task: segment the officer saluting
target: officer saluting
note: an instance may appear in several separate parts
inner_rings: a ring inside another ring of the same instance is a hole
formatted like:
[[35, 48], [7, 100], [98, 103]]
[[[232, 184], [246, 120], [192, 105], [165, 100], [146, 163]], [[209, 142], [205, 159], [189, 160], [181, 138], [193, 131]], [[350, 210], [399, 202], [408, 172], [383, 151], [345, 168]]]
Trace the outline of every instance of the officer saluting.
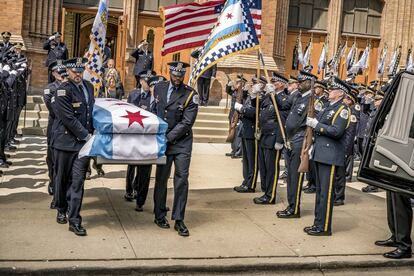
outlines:
[[[49, 67], [50, 64], [58, 59], [65, 60], [68, 58], [68, 50], [66, 46], [61, 40], [61, 33], [59, 32], [54, 32], [52, 36], [51, 36], [45, 41], [43, 45], [43, 49], [48, 51], [48, 56], [45, 63], [46, 67], [50, 68]], [[48, 82], [50, 83], [54, 81], [53, 77], [50, 70], [49, 69]]]
[[345, 148], [342, 139], [350, 120], [350, 110], [343, 102], [346, 93], [350, 92], [349, 86], [344, 82], [335, 76], [329, 85], [329, 106], [319, 113], [318, 118], [307, 118], [306, 124], [314, 129], [314, 141], [312, 154], [312, 158], [314, 162], [315, 170], [316, 193], [315, 216], [314, 224], [309, 227], [305, 227], [304, 230], [307, 234], [317, 236], [331, 236], [331, 227], [334, 198], [334, 188], [335, 172], [338, 166], [344, 166], [345, 162]]
[[197, 92], [187, 85], [183, 84], [184, 77], [189, 64], [182, 62], [168, 62], [170, 73], [170, 82], [160, 82], [154, 87], [155, 108], [157, 116], [163, 118], [168, 124], [168, 128], [166, 133], [167, 143], [166, 156], [168, 162], [164, 165], [158, 165], [157, 168], [154, 195], [154, 208], [155, 218], [154, 222], [161, 228], [169, 228], [170, 226], [166, 218], [167, 210], [166, 206], [167, 188], [167, 184], [173, 162], [175, 167], [174, 178], [174, 199], [172, 213], [172, 219], [175, 220], [175, 230], [182, 236], [189, 236], [189, 232], [184, 222], [184, 218], [189, 186], [188, 180], [193, 140], [192, 127], [197, 116], [199, 99]]
[[14, 44], [10, 43], [10, 38], [12, 34], [10, 32], [6, 31], [4, 32], [2, 32], [1, 35], [4, 41], [0, 42], [0, 59], [1, 59], [10, 51]]
[[84, 184], [86, 173], [90, 159], [89, 157], [78, 158], [78, 154], [83, 145], [90, 139], [93, 131], [92, 118], [92, 112], [94, 103], [93, 88], [92, 84], [83, 80], [83, 73], [86, 61], [86, 58], [74, 58], [64, 62], [68, 73], [68, 81], [63, 83], [56, 92], [54, 107], [55, 108], [56, 120], [54, 126], [53, 146], [55, 150], [54, 155], [56, 163], [55, 174], [55, 185], [57, 216], [57, 222], [61, 224], [67, 223], [66, 213], [69, 208], [69, 230], [80, 236], [84, 236], [87, 234], [85, 229], [81, 225], [82, 219], [80, 215], [84, 189]]
[[144, 71], [151, 70], [153, 69], [153, 60], [154, 60], [152, 52], [148, 50], [148, 46], [149, 46], [148, 42], [144, 38], [140, 43], [137, 49], [134, 50], [131, 54], [131, 56], [135, 58], [136, 62], [134, 68], [134, 73], [136, 80], [137, 87], [139, 87], [140, 73]]

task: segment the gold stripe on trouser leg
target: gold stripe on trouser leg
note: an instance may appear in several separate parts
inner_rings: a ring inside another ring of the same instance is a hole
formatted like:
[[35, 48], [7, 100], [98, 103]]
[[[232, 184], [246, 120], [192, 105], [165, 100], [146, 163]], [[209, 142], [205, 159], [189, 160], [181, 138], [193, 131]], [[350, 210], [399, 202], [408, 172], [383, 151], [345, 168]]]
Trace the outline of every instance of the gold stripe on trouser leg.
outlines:
[[254, 171], [253, 180], [251, 185], [251, 189], [255, 189], [256, 187], [257, 182], [258, 166], [257, 167], [258, 159], [258, 141], [259, 140], [255, 139], [255, 148], [254, 165]]
[[327, 205], [326, 208], [327, 208], [326, 215], [324, 231], [327, 231], [328, 229], [328, 225], [330, 214], [330, 209], [332, 189], [334, 180], [335, 170], [335, 165], [332, 165], [331, 169], [329, 185]]
[[277, 185], [277, 181], [279, 176], [279, 164], [280, 150], [277, 150], [276, 153], [275, 168], [275, 172], [273, 185], [272, 192], [272, 196], [270, 200], [271, 203], [275, 198]]
[[298, 182], [297, 186], [297, 190], [295, 206], [295, 210], [294, 214], [297, 214], [299, 205], [299, 200], [301, 188], [302, 183], [303, 173], [300, 173]]

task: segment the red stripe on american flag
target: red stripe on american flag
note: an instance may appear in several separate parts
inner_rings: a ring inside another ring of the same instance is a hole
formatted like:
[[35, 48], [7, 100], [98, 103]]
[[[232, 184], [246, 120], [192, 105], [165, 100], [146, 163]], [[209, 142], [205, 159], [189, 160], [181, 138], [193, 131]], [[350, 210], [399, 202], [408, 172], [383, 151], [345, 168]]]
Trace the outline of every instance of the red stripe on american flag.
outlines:
[[200, 16], [213, 15], [215, 14], [214, 10], [209, 10], [199, 13], [195, 14], [191, 14], [184, 16], [183, 16], [179, 18], [166, 21], [166, 25], [173, 24], [179, 22], [179, 21], [194, 18], [196, 16]]
[[203, 30], [189, 33], [181, 34], [174, 36], [170, 38], [164, 40], [164, 43], [166, 44], [179, 40], [194, 37], [206, 35], [207, 37], [211, 30], [209, 29], [205, 29], [207, 30]]
[[210, 23], [211, 25], [208, 30], [212, 31], [211, 30], [211, 26], [212, 26], [217, 22], [217, 18], [209, 20], [208, 20], [196, 22], [189, 23], [177, 26], [173, 28], [169, 29], [168, 30], [166, 33], [170, 33], [181, 30], [185, 31], [184, 29], [197, 26], [208, 24]]
[[193, 48], [203, 46], [205, 42], [205, 40], [201, 40], [203, 41], [192, 42], [194, 43], [189, 43], [178, 46], [173, 47], [166, 49], [162, 52], [162, 55], [166, 55], [170, 53], [176, 52], [184, 49]]

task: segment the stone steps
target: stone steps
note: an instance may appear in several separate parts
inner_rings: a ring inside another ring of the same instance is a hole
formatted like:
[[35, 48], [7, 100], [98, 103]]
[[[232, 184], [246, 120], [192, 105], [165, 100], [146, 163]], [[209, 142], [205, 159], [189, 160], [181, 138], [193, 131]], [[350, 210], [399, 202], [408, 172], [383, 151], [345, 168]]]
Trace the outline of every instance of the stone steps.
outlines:
[[196, 121], [193, 128], [194, 138], [194, 142], [201, 143], [225, 143], [228, 133], [228, 114], [229, 110], [223, 107], [219, 106], [210, 106], [208, 107], [200, 107]]

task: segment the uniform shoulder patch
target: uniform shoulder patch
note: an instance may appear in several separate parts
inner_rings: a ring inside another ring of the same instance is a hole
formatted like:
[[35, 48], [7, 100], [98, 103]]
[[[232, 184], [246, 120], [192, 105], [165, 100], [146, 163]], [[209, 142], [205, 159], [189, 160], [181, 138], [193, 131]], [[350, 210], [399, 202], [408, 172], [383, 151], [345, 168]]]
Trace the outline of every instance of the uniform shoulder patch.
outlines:
[[351, 115], [351, 121], [352, 123], [356, 123], [357, 121], [357, 119], [355, 115]]
[[193, 99], [192, 100], [194, 104], [199, 105], [199, 95], [195, 93], [193, 96]]
[[44, 95], [49, 95], [50, 93], [50, 89], [44, 89]]
[[361, 109], [360, 105], [358, 104], [355, 105], [355, 110], [358, 111], [362, 110]]
[[57, 96], [66, 96], [66, 90], [60, 89], [58, 90], [57, 91]]
[[349, 115], [349, 113], [347, 109], [343, 109], [340, 113], [340, 117], [344, 119], [348, 119]]

